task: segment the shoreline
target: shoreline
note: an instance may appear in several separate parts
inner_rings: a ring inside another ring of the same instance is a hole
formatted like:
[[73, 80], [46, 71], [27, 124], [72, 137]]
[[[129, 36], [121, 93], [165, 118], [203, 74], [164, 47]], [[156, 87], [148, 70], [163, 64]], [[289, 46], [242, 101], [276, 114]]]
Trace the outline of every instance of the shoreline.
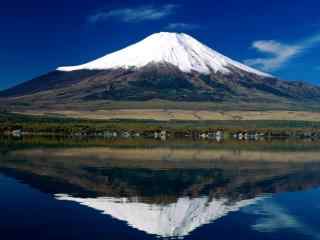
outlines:
[[[166, 120], [144, 119], [89, 119], [82, 115], [83, 118], [70, 117], [59, 115], [49, 116], [47, 113], [40, 116], [38, 111], [36, 115], [14, 113], [0, 112], [0, 135], [7, 136], [56, 136], [79, 137], [123, 138], [148, 138], [165, 139], [170, 138], [209, 139], [221, 140], [227, 138], [231, 138], [241, 140], [252, 140], [282, 138], [283, 139], [291, 138], [302, 139], [320, 139], [320, 117], [317, 121], [282, 120], [263, 119], [249, 120], [200, 120], [176, 119]], [[257, 112], [251, 114], [257, 115]]]

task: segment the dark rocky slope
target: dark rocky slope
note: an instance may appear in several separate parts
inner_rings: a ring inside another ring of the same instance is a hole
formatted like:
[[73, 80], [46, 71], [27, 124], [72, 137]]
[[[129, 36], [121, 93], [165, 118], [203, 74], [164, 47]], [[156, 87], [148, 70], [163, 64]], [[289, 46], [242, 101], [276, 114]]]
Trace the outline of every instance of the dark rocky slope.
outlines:
[[95, 101], [111, 100], [116, 101], [143, 101], [159, 99], [177, 102], [228, 102], [236, 104], [242, 102], [261, 104], [302, 103], [316, 104], [320, 99], [320, 87], [315, 86], [301, 82], [283, 81], [276, 78], [267, 77], [263, 77], [237, 69], [231, 69], [232, 74], [211, 73], [210, 75], [205, 75], [194, 72], [192, 73], [184, 73], [172, 65], [168, 64], [150, 64], [145, 67], [138, 69], [88, 70], [83, 70], [68, 72], [54, 71], [4, 91], [0, 92], [0, 102], [4, 102], [9, 105], [14, 105], [20, 102], [32, 107], [43, 104], [49, 106], [53, 106], [56, 104], [63, 104], [67, 106], [72, 103], [84, 103], [87, 105]]

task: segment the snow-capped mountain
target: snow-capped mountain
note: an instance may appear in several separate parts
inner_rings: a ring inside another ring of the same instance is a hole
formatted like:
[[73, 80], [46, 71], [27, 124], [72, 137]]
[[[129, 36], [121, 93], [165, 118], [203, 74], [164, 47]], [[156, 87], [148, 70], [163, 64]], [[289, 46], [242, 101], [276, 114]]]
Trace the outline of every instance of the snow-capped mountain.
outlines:
[[77, 109], [96, 110], [98, 105], [100, 109], [111, 102], [125, 102], [129, 109], [136, 102], [140, 102], [139, 106], [143, 108], [146, 101], [151, 101], [156, 104], [147, 107], [161, 106], [163, 109], [162, 100], [170, 101], [172, 108], [186, 108], [186, 104], [182, 105], [178, 102], [214, 102], [214, 108], [218, 102], [222, 107], [227, 106], [237, 110], [250, 108], [255, 109], [259, 108], [266, 109], [299, 109], [312, 106], [317, 108], [320, 97], [320, 87], [301, 82], [289, 81], [282, 81], [268, 74], [252, 68], [229, 58], [204, 45], [189, 35], [181, 33], [156, 33], [139, 42], [119, 51], [107, 55], [94, 61], [77, 66], [60, 67], [53, 71], [4, 91], [0, 92], [0, 103], [7, 110], [11, 110], [31, 108]]
[[196, 72], [204, 74], [208, 74], [212, 72], [220, 72], [226, 74], [231, 74], [230, 67], [238, 68], [245, 71], [265, 77], [270, 77], [271, 75], [259, 71], [226, 57], [204, 45], [189, 35], [182, 33], [176, 33], [160, 32], [152, 35], [139, 42], [119, 51], [112, 53], [93, 61], [82, 65], [69, 67], [61, 67], [56, 70], [63, 71], [69, 71], [89, 69], [90, 70], [99, 70], [123, 68], [125, 69], [134, 68], [140, 68], [152, 63], [167, 63], [173, 65], [183, 72]]
[[201, 197], [192, 199], [186, 197], [180, 198], [174, 203], [162, 205], [158, 204], [149, 204], [131, 200], [126, 198], [113, 198], [109, 197], [91, 198], [77, 198], [62, 194], [57, 194], [56, 199], [60, 200], [76, 202], [80, 204], [97, 210], [114, 218], [125, 222], [132, 227], [150, 234], [165, 238], [172, 237], [182, 237], [186, 236], [196, 229], [202, 226], [225, 216], [229, 213], [237, 211], [241, 208], [255, 203], [260, 198], [256, 198], [248, 200], [244, 200], [231, 204], [229, 204], [227, 199], [210, 199], [207, 197]]

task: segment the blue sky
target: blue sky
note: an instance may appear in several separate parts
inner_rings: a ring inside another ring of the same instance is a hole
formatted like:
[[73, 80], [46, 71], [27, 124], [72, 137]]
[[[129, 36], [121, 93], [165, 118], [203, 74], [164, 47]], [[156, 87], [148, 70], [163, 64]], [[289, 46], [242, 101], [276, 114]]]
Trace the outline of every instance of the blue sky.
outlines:
[[227, 56], [273, 74], [280, 78], [288, 80], [302, 80], [316, 84], [320, 84], [320, 13], [320, 1], [316, 0], [241, 0], [189, 0], [177, 1], [105, 0], [57, 0], [53, 1], [33, 0], [26, 1], [16, 0], [2, 1], [0, 8], [0, 25], [1, 29], [0, 46], [0, 89], [4, 89], [52, 70], [62, 65], [76, 65], [94, 59], [138, 41], [153, 33], [162, 31], [183, 32], [188, 33], [204, 43]]

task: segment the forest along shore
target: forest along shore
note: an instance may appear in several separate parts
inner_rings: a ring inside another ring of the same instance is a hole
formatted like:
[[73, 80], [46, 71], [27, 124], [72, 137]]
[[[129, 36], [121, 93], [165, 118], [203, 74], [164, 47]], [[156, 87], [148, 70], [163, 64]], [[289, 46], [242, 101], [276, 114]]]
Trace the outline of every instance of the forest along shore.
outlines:
[[4, 112], [0, 114], [0, 135], [17, 137], [26, 136], [59, 136], [82, 137], [121, 138], [151, 138], [164, 140], [170, 138], [209, 139], [220, 141], [224, 139], [249, 140], [255, 140], [279, 138], [285, 139], [289, 138], [300, 139], [309, 139], [313, 140], [320, 139], [320, 122], [316, 121], [300, 121], [256, 120], [226, 120], [204, 121], [190, 121], [172, 120], [168, 121], [121, 119], [105, 120], [78, 119], [74, 118], [37, 116], [23, 115]]

